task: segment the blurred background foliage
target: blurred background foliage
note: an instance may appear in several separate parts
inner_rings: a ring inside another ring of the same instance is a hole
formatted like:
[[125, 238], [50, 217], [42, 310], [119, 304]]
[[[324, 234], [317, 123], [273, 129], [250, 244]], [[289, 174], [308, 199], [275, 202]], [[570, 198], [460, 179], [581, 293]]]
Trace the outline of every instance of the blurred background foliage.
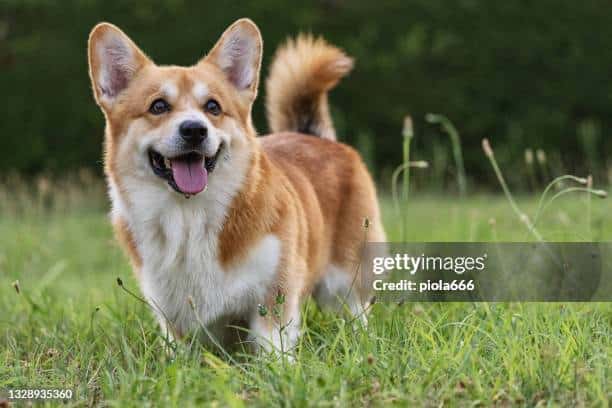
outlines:
[[[571, 1], [555, 0], [494, 2], [485, 0], [446, 0], [374, 1], [324, 0], [303, 3], [272, 0], [219, 2], [174, 0], [129, 2], [113, 0], [0, 0], [0, 83], [4, 107], [0, 124], [0, 174], [12, 171], [30, 175], [44, 173], [64, 175], [85, 167], [101, 173], [103, 118], [92, 98], [87, 72], [86, 49], [87, 35], [95, 23], [105, 20], [117, 24], [159, 64], [192, 64], [207, 52], [227, 25], [238, 17], [249, 16], [259, 25], [265, 41], [264, 78], [273, 52], [287, 36], [303, 31], [321, 34], [356, 58], [356, 69], [331, 95], [333, 113], [341, 140], [357, 146], [379, 179], [386, 179], [391, 169], [401, 162], [401, 128], [404, 115], [409, 114], [414, 118], [413, 158], [428, 160], [432, 165], [429, 171], [415, 172], [417, 186], [445, 189], [454, 189], [452, 157], [447, 136], [423, 119], [427, 112], [443, 113], [461, 131], [466, 168], [471, 186], [495, 186], [494, 177], [480, 147], [480, 139], [488, 136], [511, 180], [524, 188], [560, 172], [593, 173], [600, 179], [607, 176], [612, 165], [610, 132], [612, 125], [612, 53], [608, 44], [612, 34], [611, 3], [604, 0]], [[266, 132], [262, 87], [255, 111], [256, 127], [262, 134]], [[532, 149], [533, 157], [548, 157], [538, 171], [530, 168], [527, 149]]]

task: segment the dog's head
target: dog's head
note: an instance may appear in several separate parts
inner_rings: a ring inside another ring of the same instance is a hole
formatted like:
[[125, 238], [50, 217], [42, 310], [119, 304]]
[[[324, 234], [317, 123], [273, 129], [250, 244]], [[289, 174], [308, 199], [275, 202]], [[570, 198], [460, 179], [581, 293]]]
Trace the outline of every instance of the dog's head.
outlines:
[[257, 26], [249, 19], [240, 19], [230, 26], [209, 53], [192, 67], [158, 66], [141, 51], [119, 28], [107, 23], [98, 24], [90, 34], [88, 51], [90, 74], [96, 101], [104, 112], [107, 123], [107, 169], [116, 174], [138, 174], [142, 182], [169, 184], [176, 192], [187, 196], [199, 193], [206, 189], [209, 177], [222, 157], [231, 157], [232, 149], [244, 148], [254, 135], [251, 119], [251, 107], [256, 96], [262, 52], [262, 40]]

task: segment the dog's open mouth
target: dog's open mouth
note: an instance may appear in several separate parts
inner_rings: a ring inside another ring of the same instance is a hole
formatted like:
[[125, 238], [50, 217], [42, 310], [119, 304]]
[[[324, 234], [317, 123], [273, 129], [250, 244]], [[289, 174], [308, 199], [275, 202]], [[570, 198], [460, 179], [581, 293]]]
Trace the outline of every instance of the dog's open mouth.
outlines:
[[191, 152], [170, 158], [165, 157], [158, 152], [152, 149], [149, 150], [149, 158], [150, 164], [154, 173], [161, 178], [167, 181], [170, 186], [176, 191], [188, 197], [197, 194], [206, 189], [208, 182], [208, 176], [214, 169], [223, 146], [220, 146], [216, 154], [212, 157], [206, 157], [202, 154], [198, 152]]

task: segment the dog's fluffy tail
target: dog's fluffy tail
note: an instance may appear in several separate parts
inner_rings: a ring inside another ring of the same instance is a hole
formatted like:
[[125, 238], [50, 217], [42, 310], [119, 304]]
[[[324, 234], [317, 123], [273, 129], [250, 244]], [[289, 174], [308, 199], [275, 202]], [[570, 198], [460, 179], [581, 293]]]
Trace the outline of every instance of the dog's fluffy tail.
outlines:
[[336, 136], [329, 110], [327, 92], [335, 86], [353, 67], [353, 60], [337, 47], [329, 44], [322, 38], [315, 38], [311, 35], [300, 34], [296, 39], [290, 39], [282, 46], [277, 51], [270, 68], [270, 72], [266, 84], [266, 105], [268, 122], [272, 132], [293, 131], [335, 140]]

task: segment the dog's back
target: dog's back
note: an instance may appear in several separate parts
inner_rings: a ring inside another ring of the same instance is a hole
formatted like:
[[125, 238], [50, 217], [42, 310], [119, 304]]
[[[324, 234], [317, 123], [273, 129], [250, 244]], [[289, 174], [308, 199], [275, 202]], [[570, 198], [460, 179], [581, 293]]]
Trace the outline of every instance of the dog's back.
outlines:
[[[344, 52], [320, 39], [302, 35], [294, 40], [290, 40], [278, 50], [274, 58], [266, 84], [266, 106], [270, 127], [274, 134], [261, 138], [262, 147], [273, 164], [280, 168], [297, 188], [300, 201], [307, 204], [304, 209], [312, 231], [308, 239], [320, 241], [311, 245], [321, 247], [323, 266], [315, 275], [317, 300], [323, 304], [336, 304], [338, 300], [345, 301], [356, 313], [367, 299], [367, 288], [361, 288], [361, 277], [355, 275], [360, 261], [363, 244], [367, 241], [382, 242], [385, 238], [381, 222], [374, 184], [359, 154], [351, 147], [336, 141], [336, 134], [329, 111], [327, 92], [335, 86], [341, 78], [351, 70], [354, 62]], [[350, 298], [358, 294], [360, 306]], [[315, 196], [315, 200], [308, 196], [311, 186]], [[369, 227], [363, 226], [367, 217]]]

